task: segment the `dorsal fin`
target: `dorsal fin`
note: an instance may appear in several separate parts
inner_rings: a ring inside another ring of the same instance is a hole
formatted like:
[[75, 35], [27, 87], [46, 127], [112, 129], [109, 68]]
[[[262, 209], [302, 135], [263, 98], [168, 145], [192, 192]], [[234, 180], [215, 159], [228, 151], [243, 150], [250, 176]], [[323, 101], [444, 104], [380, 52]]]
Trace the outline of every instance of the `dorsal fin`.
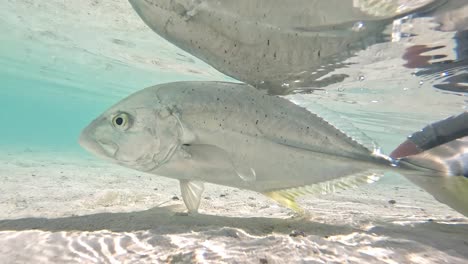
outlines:
[[344, 118], [337, 112], [328, 108], [321, 104], [316, 101], [312, 102], [309, 100], [301, 97], [301, 95], [294, 95], [294, 97], [288, 97], [289, 100], [298, 105], [304, 107], [308, 111], [316, 115], [321, 118], [331, 126], [332, 126], [341, 132], [354, 142], [362, 146], [375, 156], [382, 157], [386, 159], [388, 158], [380, 153], [380, 146], [376, 142], [363, 132], [352, 124], [349, 120]]

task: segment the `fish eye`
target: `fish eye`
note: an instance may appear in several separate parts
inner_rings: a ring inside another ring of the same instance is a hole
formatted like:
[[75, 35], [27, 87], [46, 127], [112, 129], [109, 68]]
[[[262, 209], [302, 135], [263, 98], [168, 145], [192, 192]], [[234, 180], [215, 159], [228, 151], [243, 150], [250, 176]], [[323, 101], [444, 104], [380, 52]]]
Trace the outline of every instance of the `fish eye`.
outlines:
[[113, 117], [112, 122], [112, 124], [115, 128], [126, 129], [128, 125], [129, 119], [129, 118], [128, 114], [124, 113], [121, 113]]
[[118, 117], [117, 119], [116, 117], [115, 123], [120, 126], [121, 125], [125, 122], [124, 121], [122, 117]]

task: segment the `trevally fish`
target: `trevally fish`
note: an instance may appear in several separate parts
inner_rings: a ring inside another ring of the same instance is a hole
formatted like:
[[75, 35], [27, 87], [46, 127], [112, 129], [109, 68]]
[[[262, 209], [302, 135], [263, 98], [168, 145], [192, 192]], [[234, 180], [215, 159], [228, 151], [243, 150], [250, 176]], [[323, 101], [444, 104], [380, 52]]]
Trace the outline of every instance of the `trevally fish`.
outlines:
[[[265, 194], [281, 204], [299, 212], [303, 211], [294, 200], [302, 194], [322, 194], [353, 187], [378, 180], [383, 171], [396, 169], [430, 192], [435, 198], [468, 216], [468, 178], [458, 176], [462, 170], [457, 166], [441, 167], [414, 157], [432, 152], [432, 148], [419, 154], [395, 160], [380, 153], [377, 144], [349, 124], [347, 134], [329, 122], [331, 115], [322, 109], [319, 114], [313, 113], [281, 97], [271, 96], [246, 84], [219, 82], [176, 82], [153, 86], [135, 93], [110, 108], [83, 130], [79, 140], [81, 145], [91, 153], [133, 169], [179, 180], [183, 201], [190, 212], [197, 212], [205, 182], [256, 191]], [[460, 164], [466, 167], [466, 162]]]
[[314, 89], [345, 80], [347, 75], [339, 74], [323, 77], [337, 68], [345, 66], [340, 63], [368, 46], [385, 41], [389, 34], [383, 32], [396, 18], [417, 12], [425, 12], [445, 2], [432, 0], [389, 0], [385, 1], [361, 0], [235, 0], [128, 0], [142, 19], [153, 31], [180, 48], [197, 57], [227, 75], [261, 89], [268, 89], [271, 94], [287, 94], [293, 92]]

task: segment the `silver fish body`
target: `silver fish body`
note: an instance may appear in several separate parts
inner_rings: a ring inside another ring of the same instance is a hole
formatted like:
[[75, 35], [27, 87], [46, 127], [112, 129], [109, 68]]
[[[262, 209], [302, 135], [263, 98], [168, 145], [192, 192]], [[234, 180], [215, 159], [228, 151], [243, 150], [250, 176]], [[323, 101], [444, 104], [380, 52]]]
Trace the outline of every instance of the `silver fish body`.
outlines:
[[[156, 92], [160, 100], [179, 120], [184, 132], [189, 134], [189, 140], [182, 142], [182, 148], [188, 152], [205, 150], [215, 156], [206, 158], [222, 157], [228, 166], [222, 165], [223, 169], [229, 168], [232, 180], [225, 185], [233, 186], [240, 184], [244, 188], [262, 192], [271, 190], [329, 180], [362, 170], [362, 164], [356, 165], [344, 161], [351, 159], [364, 163], [374, 159], [369, 150], [354, 141], [321, 118], [298, 106], [282, 98], [263, 95], [247, 85], [228, 83], [201, 83], [177, 83], [168, 85]], [[210, 181], [225, 181], [215, 175]], [[199, 176], [206, 179], [206, 173]]]
[[304, 193], [324, 193], [375, 181], [382, 170], [392, 169], [390, 159], [378, 153], [371, 145], [360, 144], [356, 137], [349, 136], [317, 115], [282, 98], [265, 94], [249, 85], [219, 82], [177, 82], [150, 87], [136, 93], [116, 104], [90, 124], [82, 133], [80, 140], [81, 145], [91, 152], [124, 166], [146, 172], [179, 180], [185, 204], [191, 212], [197, 211], [203, 189], [203, 182], [218, 184], [261, 192], [290, 208], [300, 210], [293, 199]]

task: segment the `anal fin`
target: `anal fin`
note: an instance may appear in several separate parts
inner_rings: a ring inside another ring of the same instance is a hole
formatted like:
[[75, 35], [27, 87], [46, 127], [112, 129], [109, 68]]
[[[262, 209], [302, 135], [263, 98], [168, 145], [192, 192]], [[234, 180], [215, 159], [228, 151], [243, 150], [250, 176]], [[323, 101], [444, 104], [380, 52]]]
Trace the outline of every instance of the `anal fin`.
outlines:
[[201, 198], [201, 196], [204, 190], [204, 186], [203, 182], [198, 181], [180, 180], [180, 185], [182, 197], [185, 204], [190, 214], [191, 213], [196, 213], [198, 210], [200, 204]]
[[342, 190], [356, 188], [362, 185], [372, 183], [377, 181], [384, 175], [380, 173], [370, 171], [366, 171], [356, 174], [355, 174], [332, 180], [309, 185], [300, 186], [296, 187], [265, 192], [263, 194], [271, 198], [280, 204], [297, 212], [303, 215], [304, 211], [294, 200], [298, 197], [309, 194], [316, 195], [333, 193]]
[[295, 200], [296, 196], [292, 195], [285, 190], [280, 190], [282, 191], [275, 191], [262, 193], [272, 199], [278, 203], [296, 212], [301, 215], [305, 214], [304, 213], [304, 209], [299, 206]]

